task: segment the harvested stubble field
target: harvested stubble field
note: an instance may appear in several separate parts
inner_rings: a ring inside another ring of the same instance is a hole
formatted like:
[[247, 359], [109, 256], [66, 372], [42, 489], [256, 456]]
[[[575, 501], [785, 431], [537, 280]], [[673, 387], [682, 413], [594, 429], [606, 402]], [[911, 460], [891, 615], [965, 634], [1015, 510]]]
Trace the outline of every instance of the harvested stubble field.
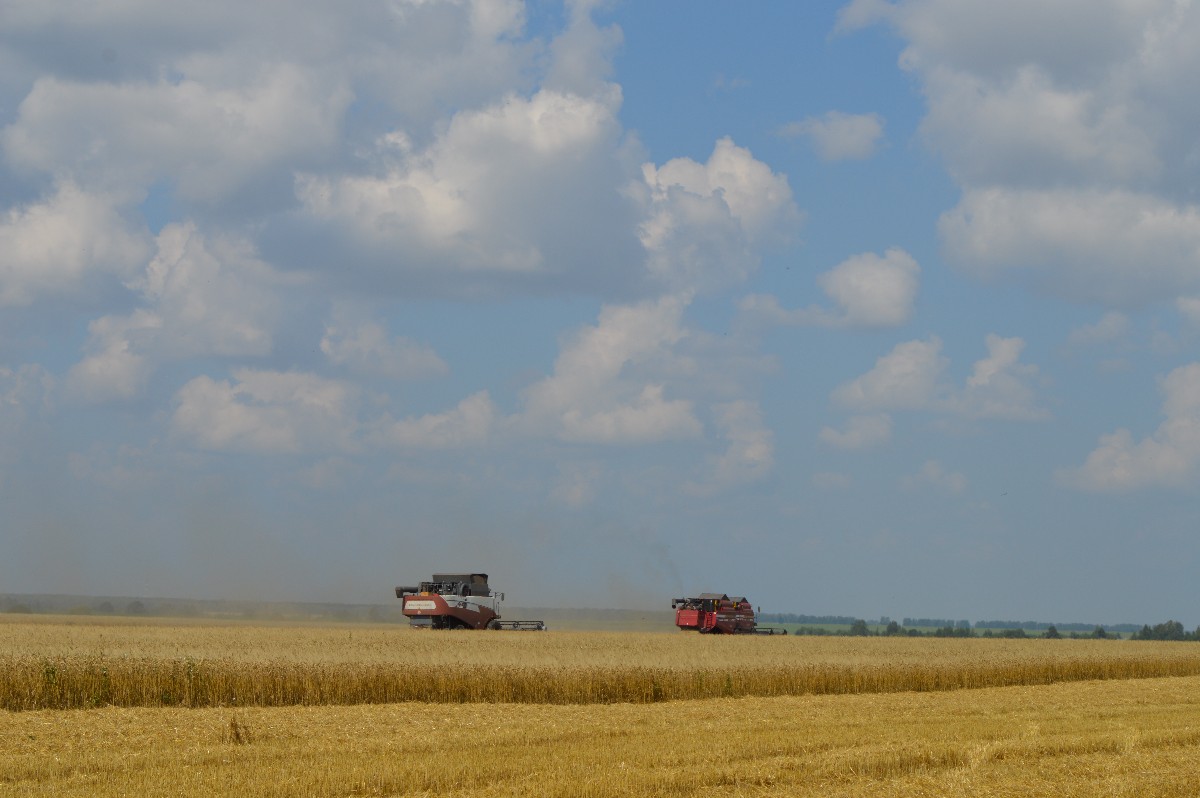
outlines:
[[924, 639], [706, 638], [686, 634], [436, 633], [367, 626], [281, 626], [0, 616], [0, 748], [0, 796], [473, 796], [827, 796], [1173, 796], [1195, 795], [1200, 778], [1200, 674], [1200, 645], [1162, 643]]
[[753, 698], [605, 705], [405, 704], [235, 709], [128, 708], [0, 713], [0, 796], [82, 798], [237, 795], [247, 798], [318, 796], [445, 796], [449, 798], [657, 796], [972, 796], [1115, 796], [1173, 798], [1196, 795], [1200, 767], [1200, 676], [924, 693]]

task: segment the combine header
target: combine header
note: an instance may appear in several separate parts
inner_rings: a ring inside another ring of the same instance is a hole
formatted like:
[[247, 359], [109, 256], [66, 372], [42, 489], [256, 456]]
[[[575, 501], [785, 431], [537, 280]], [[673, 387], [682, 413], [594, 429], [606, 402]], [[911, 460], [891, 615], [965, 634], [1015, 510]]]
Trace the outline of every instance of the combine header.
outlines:
[[466, 574], [434, 574], [430, 580], [421, 582], [417, 587], [399, 586], [395, 588], [396, 596], [403, 601], [403, 612], [413, 626], [428, 626], [434, 629], [546, 630], [544, 621], [501, 621], [498, 606], [505, 594], [492, 591], [488, 584], [488, 575], [481, 573]]
[[758, 626], [753, 605], [744, 597], [731, 597], [725, 594], [703, 593], [697, 597], [672, 599], [672, 608], [676, 610], [676, 625], [682, 630], [694, 630], [704, 634], [755, 634], [766, 635], [787, 634], [786, 629]]

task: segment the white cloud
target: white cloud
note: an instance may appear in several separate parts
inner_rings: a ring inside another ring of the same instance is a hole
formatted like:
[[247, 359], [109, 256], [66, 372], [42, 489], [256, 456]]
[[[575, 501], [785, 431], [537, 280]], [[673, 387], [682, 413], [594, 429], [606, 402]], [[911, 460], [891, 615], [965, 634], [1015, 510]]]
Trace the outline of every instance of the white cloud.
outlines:
[[28, 76], [18, 120], [5, 136], [10, 161], [75, 174], [80, 180], [148, 184], [159, 176], [170, 178], [186, 196], [211, 200], [239, 185], [253, 191], [266, 173], [290, 176], [292, 167], [334, 157], [344, 127], [358, 124], [344, 117], [352, 100], [380, 110], [409, 129], [425, 131], [449, 108], [468, 108], [527, 83], [541, 46], [524, 38], [525, 6], [520, 0], [475, 0], [435, 3], [413, 0], [339, 8], [308, 0], [297, 0], [283, 14], [273, 5], [215, 0], [201, 8], [170, 2], [132, 0], [117, 6], [80, 3], [13, 7], [0, 34], [0, 55], [8, 56], [9, 74], [40, 77], [30, 93]]
[[687, 158], [676, 158], [656, 168], [652, 163], [643, 165], [643, 179], [649, 191], [646, 219], [641, 226], [641, 241], [647, 253], [647, 267], [653, 279], [672, 290], [711, 290], [744, 280], [758, 265], [759, 248], [787, 241], [803, 219], [795, 204], [785, 175], [777, 174], [729, 138], [720, 139], [704, 165]]
[[911, 341], [899, 344], [887, 355], [879, 358], [871, 371], [835, 389], [832, 399], [839, 404], [858, 410], [901, 409], [915, 410], [926, 409], [946, 401], [947, 390], [940, 382], [941, 375], [949, 363], [948, 359], [941, 355], [942, 344], [939, 338], [933, 337], [926, 341]]
[[966, 191], [959, 205], [938, 220], [947, 256], [986, 278], [1015, 270], [1029, 270], [1031, 280], [1068, 296], [1120, 306], [1138, 305], [1159, 297], [1200, 290], [1200, 208], [1175, 204], [1151, 195], [1131, 192], [1072, 189], [1019, 190], [1000, 187]]
[[910, 318], [917, 291], [919, 268], [915, 260], [900, 248], [890, 248], [882, 258], [869, 252], [846, 260], [818, 280], [824, 290], [843, 310], [843, 322], [849, 326], [889, 326], [902, 324]]
[[36, 364], [26, 364], [16, 368], [0, 366], [0, 453], [11, 443], [16, 441], [16, 431], [30, 419], [42, 417], [52, 408], [52, 398], [57, 381], [43, 366]]
[[463, 400], [453, 409], [440, 414], [431, 414], [395, 421], [387, 420], [380, 424], [380, 442], [385, 445], [402, 448], [445, 449], [485, 443], [495, 424], [496, 410], [487, 391], [481, 391]]
[[964, 191], [959, 205], [944, 215], [939, 225], [948, 261], [980, 276], [1017, 276], [1065, 298], [1125, 307], [1196, 293], [1200, 286], [1200, 210], [1191, 191], [1200, 175], [1200, 151], [1193, 132], [1200, 126], [1200, 109], [1194, 101], [1195, 76], [1200, 72], [1200, 52], [1193, 45], [1200, 32], [1200, 7], [1190, 3], [1074, 0], [965, 4], [949, 0], [909, 0], [893, 4], [859, 0], [842, 11], [839, 24], [844, 31], [882, 20], [894, 26], [908, 43], [899, 62], [919, 79], [929, 109], [920, 130]]
[[244, 368], [233, 371], [234, 382], [214, 380], [206, 375], [193, 378], [176, 393], [171, 428], [174, 435], [203, 449], [271, 454], [310, 452], [350, 452], [359, 448], [355, 438], [359, 426], [354, 414], [358, 399], [357, 390], [347, 384], [304, 373], [250, 370]]
[[916, 474], [904, 478], [902, 482], [909, 489], [925, 486], [952, 493], [960, 493], [964, 491], [967, 485], [967, 479], [963, 474], [956, 472], [949, 472], [938, 462], [934, 460], [925, 462], [920, 470]]
[[842, 431], [826, 426], [821, 429], [819, 436], [822, 441], [837, 448], [852, 450], [864, 449], [883, 444], [890, 440], [892, 432], [892, 421], [890, 416], [886, 414], [852, 416], [847, 420], [846, 429]]
[[413, 379], [446, 375], [449, 371], [448, 366], [431, 347], [403, 337], [390, 337], [382, 324], [357, 318], [345, 309], [335, 313], [335, 319], [326, 326], [320, 345], [321, 350], [332, 363], [360, 376], [379, 376], [400, 379]]
[[73, 182], [60, 182], [54, 194], [44, 201], [9, 210], [0, 220], [0, 306], [28, 305], [43, 297], [62, 296], [84, 296], [102, 280], [129, 276], [146, 257], [149, 249], [147, 236], [122, 220], [112, 196], [88, 193]]
[[971, 418], [1035, 421], [1049, 419], [1049, 412], [1038, 406], [1031, 384], [1038, 374], [1038, 367], [1018, 362], [1025, 343], [1021, 338], [1004, 338], [991, 333], [985, 338], [989, 356], [975, 363], [965, 386], [953, 402], [959, 414]]
[[1090, 346], [1108, 344], [1122, 340], [1129, 334], [1130, 322], [1127, 315], [1114, 311], [1110, 311], [1094, 324], [1081, 326], [1071, 331], [1068, 337], [1068, 344], [1072, 346]]
[[126, 193], [142, 189], [169, 175], [181, 197], [212, 202], [262, 176], [263, 170], [292, 163], [328, 149], [336, 143], [339, 120], [353, 95], [341, 84], [328, 85], [320, 70], [306, 70], [285, 63], [262, 67], [249, 82], [226, 88], [191, 80], [144, 83], [73, 82], [47, 77], [38, 80], [19, 107], [17, 120], [2, 133], [5, 158], [24, 169], [35, 169], [51, 174], [68, 174], [83, 184]]
[[1101, 437], [1098, 445], [1080, 468], [1060, 470], [1057, 475], [1063, 483], [1087, 491], [1127, 491], [1158, 486], [1185, 487], [1193, 485], [1200, 460], [1200, 362], [1173, 369], [1160, 383], [1164, 398], [1162, 409], [1163, 421], [1152, 435], [1136, 442], [1128, 429], [1121, 429]]
[[67, 379], [67, 391], [81, 401], [99, 401], [136, 396], [155, 367], [162, 362], [200, 356], [261, 356], [270, 352], [281, 309], [276, 290], [286, 283], [271, 269], [256, 258], [250, 244], [234, 239], [205, 237], [191, 224], [172, 224], [164, 228], [157, 238], [158, 252], [141, 275], [127, 282], [128, 287], [139, 292], [144, 306], [125, 316], [105, 316], [90, 323], [86, 357], [72, 368]]
[[591, 409], [568, 408], [561, 415], [561, 437], [567, 441], [598, 443], [647, 443], [676, 438], [691, 437], [700, 433], [700, 429], [692, 414], [692, 402], [685, 400], [664, 398], [664, 385], [645, 385], [638, 395], [614, 406]]
[[[889, 354], [880, 358], [869, 372], [835, 389], [831, 398], [838, 404], [856, 410], [922, 410], [977, 419], [994, 419], [1032, 421], [1048, 419], [1049, 413], [1038, 406], [1031, 383], [1037, 376], [1038, 368], [1018, 361], [1025, 342], [1018, 338], [1004, 338], [990, 333], [986, 339], [989, 356], [975, 363], [971, 374], [961, 388], [955, 386], [942, 377], [950, 361], [941, 354], [942, 343], [937, 337], [898, 344]], [[830, 442], [841, 440], [835, 432], [830, 432]]]
[[750, 295], [739, 301], [739, 309], [748, 316], [774, 324], [864, 328], [898, 326], [910, 320], [918, 290], [920, 269], [915, 260], [901, 248], [889, 248], [882, 257], [871, 253], [863, 253], [847, 259], [830, 271], [818, 276], [818, 282], [827, 294], [838, 306], [837, 312], [816, 306], [788, 311], [780, 307], [777, 299], [769, 295]]
[[[487, 279], [594, 279], [577, 273], [603, 256], [633, 252], [634, 239], [628, 225], [624, 235], [612, 225], [631, 222], [635, 208], [621, 194], [626, 169], [618, 159], [620, 90], [614, 88], [592, 97], [542, 90], [528, 98], [512, 95], [481, 109], [458, 112], [442, 135], [427, 147], [418, 148], [399, 130], [381, 139], [372, 157], [372, 174], [327, 177], [304, 173], [296, 180], [296, 193], [309, 216], [352, 234], [344, 244], [366, 249], [389, 270], [461, 285], [463, 273]], [[601, 232], [586, 233], [578, 223], [582, 218]], [[568, 237], [567, 230], [583, 234]]]
[[65, 383], [66, 393], [76, 401], [97, 402], [131, 398], [142, 390], [151, 370], [151, 365], [144, 354], [138, 352], [133, 342], [152, 338], [162, 327], [162, 318], [156, 314], [138, 310], [126, 317], [106, 316], [89, 323], [88, 355], [69, 370]]
[[554, 39], [550, 46], [551, 60], [543, 85], [548, 88], [578, 94], [589, 94], [601, 89], [612, 68], [611, 61], [613, 52], [623, 41], [622, 31], [614, 25], [603, 29], [596, 26], [590, 15], [596, 2], [567, 2], [570, 18], [567, 29]]
[[713, 478], [717, 485], [727, 485], [747, 482], [759, 479], [769, 472], [774, 463], [774, 436], [772, 430], [765, 424], [760, 407], [756, 402], [745, 400], [719, 404], [713, 408], [715, 423], [729, 443], [728, 449], [712, 461]]
[[807, 136], [822, 159], [827, 161], [848, 160], [863, 160], [875, 155], [883, 135], [883, 119], [877, 114], [849, 114], [838, 111], [830, 111], [819, 117], [810, 117], [787, 125], [780, 131], [783, 136]]
[[689, 400], [666, 398], [665, 386], [660, 380], [676, 366], [672, 347], [687, 335], [679, 325], [686, 302], [675, 296], [629, 306], [608, 306], [602, 310], [597, 325], [584, 329], [563, 347], [555, 364], [554, 374], [527, 388], [524, 397], [525, 408], [520, 422], [528, 431], [554, 435], [564, 440], [597, 443], [641, 443], [698, 436], [702, 432]]

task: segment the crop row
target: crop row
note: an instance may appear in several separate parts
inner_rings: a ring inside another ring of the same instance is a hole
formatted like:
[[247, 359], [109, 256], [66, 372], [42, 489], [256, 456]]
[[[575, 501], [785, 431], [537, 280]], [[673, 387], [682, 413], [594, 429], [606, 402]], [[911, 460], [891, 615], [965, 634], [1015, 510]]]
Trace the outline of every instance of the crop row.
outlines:
[[1200, 659], [1172, 657], [1098, 658], [962, 663], [866, 663], [862, 665], [821, 663], [763, 667], [526, 666], [480, 665], [462, 668], [386, 663], [247, 662], [228, 659], [151, 659], [93, 656], [39, 657], [0, 654], [0, 710], [72, 709], [101, 706], [148, 707], [164, 706], [209, 707], [377, 704], [398, 702], [575, 704], [638, 703], [723, 697], [918, 692], [1091, 680], [1200, 675]]

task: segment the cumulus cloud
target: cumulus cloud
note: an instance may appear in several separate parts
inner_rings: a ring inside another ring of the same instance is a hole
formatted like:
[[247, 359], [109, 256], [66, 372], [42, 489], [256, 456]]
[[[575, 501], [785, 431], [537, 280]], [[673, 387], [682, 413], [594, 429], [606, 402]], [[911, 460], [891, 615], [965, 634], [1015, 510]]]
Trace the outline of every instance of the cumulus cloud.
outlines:
[[614, 51], [624, 38], [617, 26], [600, 28], [593, 20], [592, 13], [596, 3], [590, 1], [567, 3], [570, 20], [566, 30], [554, 39], [550, 46], [551, 62], [543, 82], [545, 87], [577, 94], [589, 94], [602, 89], [612, 69], [611, 59]]
[[497, 413], [487, 391], [481, 391], [463, 400], [454, 408], [448, 411], [395, 421], [386, 421], [379, 425], [381, 440], [385, 445], [400, 448], [442, 449], [481, 444], [486, 441], [492, 430]]
[[1127, 315], [1114, 311], [1110, 311], [1094, 324], [1084, 325], [1071, 331], [1066, 342], [1071, 346], [1090, 346], [1108, 344], [1124, 339], [1129, 334], [1130, 322]]
[[892, 436], [892, 418], [887, 414], [856, 415], [848, 419], [845, 430], [840, 430], [827, 426], [821, 429], [819, 436], [822, 441], [836, 448], [854, 450], [870, 448], [887, 442]]
[[939, 379], [950, 361], [941, 354], [942, 342], [935, 336], [926, 341], [910, 341], [899, 344], [888, 354], [880, 358], [869, 372], [835, 389], [832, 397], [837, 404], [860, 410], [896, 409], [919, 410], [943, 404], [947, 401], [949, 390]]
[[138, 292], [144, 306], [127, 315], [102, 317], [90, 323], [86, 357], [70, 370], [65, 387], [79, 401], [101, 401], [134, 396], [141, 390], [150, 373], [159, 363], [201, 356], [260, 356], [271, 352], [274, 328], [282, 309], [276, 291], [285, 282], [257, 257], [246, 241], [221, 237], [210, 239], [190, 224], [168, 224], [157, 238], [157, 253], [140, 275], [127, 281], [128, 287]]
[[647, 254], [647, 268], [654, 281], [674, 291], [709, 291], [743, 281], [757, 266], [762, 248], [785, 242], [803, 219], [793, 200], [786, 176], [774, 172], [728, 138], [719, 139], [707, 162], [702, 164], [688, 158], [673, 159], [659, 167], [645, 163], [641, 173], [648, 192], [648, 205], [639, 236]]
[[988, 356], [976, 362], [963, 388], [953, 400], [953, 406], [959, 414], [969, 418], [1029, 421], [1047, 420], [1050, 412], [1038, 406], [1032, 384], [1038, 374], [1038, 367], [1018, 361], [1026, 343], [1021, 338], [1004, 338], [990, 333], [986, 338]]
[[[942, 342], [936, 336], [924, 341], [910, 341], [899, 344], [888, 354], [878, 359], [871, 371], [834, 389], [832, 399], [836, 404], [859, 411], [880, 410], [921, 410], [976, 419], [996, 419], [1030, 421], [1049, 418], [1048, 412], [1037, 405], [1032, 383], [1038, 373], [1036, 366], [1021, 363], [1019, 358], [1025, 342], [1018, 338], [1004, 338], [990, 333], [986, 339], [988, 356], [976, 362], [963, 387], [955, 386], [943, 376], [950, 360], [941, 354]], [[831, 431], [827, 442], [843, 441], [845, 437]]]
[[280, 63], [265, 69], [251, 84], [225, 88], [191, 80], [138, 83], [70, 82], [51, 77], [40, 79], [20, 105], [17, 119], [0, 137], [6, 158], [21, 168], [68, 174], [88, 185], [121, 192], [134, 192], [169, 174], [182, 197], [212, 202], [261, 175], [265, 170], [308, 157], [335, 144], [339, 119], [352, 98], [347, 87], [328, 84], [320, 72]]
[[686, 302], [678, 297], [666, 297], [657, 301], [604, 308], [596, 325], [584, 329], [563, 346], [555, 364], [554, 373], [526, 389], [521, 424], [529, 431], [553, 435], [568, 441], [599, 443], [641, 443], [699, 436], [702, 429], [689, 400], [669, 398], [662, 378], [677, 366], [672, 347], [686, 336], [680, 322]]
[[939, 227], [948, 261], [982, 277], [1017, 276], [1061, 297], [1126, 307], [1197, 293], [1200, 276], [1200, 209], [1190, 192], [1200, 174], [1200, 152], [1194, 143], [1200, 112], [1191, 97], [1200, 57], [1192, 43], [1200, 33], [1200, 8], [1190, 4], [1076, 0], [1054, 3], [961, 4], [950, 0], [908, 0], [894, 4], [857, 0], [840, 13], [842, 31], [881, 21], [894, 26], [907, 43], [899, 63], [920, 81], [928, 108], [920, 133], [964, 190], [959, 205], [943, 214]]
[[[614, 162], [619, 132], [615, 114], [621, 95], [614, 89], [593, 98], [542, 89], [530, 98], [512, 95], [488, 107], [456, 113], [445, 132], [426, 148], [418, 148], [399, 130], [381, 139], [374, 157], [376, 173], [330, 177], [302, 173], [295, 187], [307, 215], [353, 234], [346, 239], [367, 243], [381, 253], [394, 253], [384, 262], [390, 270], [453, 276], [455, 272], [510, 279], [549, 278], [561, 271], [594, 263], [585, 246], [592, 242], [611, 255], [615, 244], [585, 236], [573, 243], [563, 232], [593, 212], [600, 223], [621, 220], [620, 169]], [[610, 239], [621, 239], [617, 228], [609, 228]]]
[[53, 194], [41, 201], [9, 209], [0, 220], [0, 306], [28, 305], [41, 298], [59, 296], [84, 297], [102, 281], [129, 277], [143, 261], [149, 252], [149, 235], [122, 219], [113, 197], [102, 193], [88, 193], [70, 180], [57, 184]]
[[336, 156], [348, 106], [354, 100], [386, 111], [388, 116], [423, 131], [449, 107], [470, 107], [524, 83], [539, 49], [523, 38], [525, 5], [517, 0], [472, 0], [449, 3], [408, 2], [341, 8], [300, 0], [282, 14], [274, 6], [217, 0], [201, 8], [134, 0], [117, 7], [82, 4], [14, 8], [0, 34], [0, 46], [15, 74], [38, 76], [32, 91], [26, 92], [15, 124], [5, 133], [4, 144], [9, 161], [29, 167], [66, 170], [84, 180], [147, 185], [162, 176], [172, 179], [184, 195], [207, 201], [271, 174], [290, 177], [292, 166]]
[[967, 478], [961, 473], [947, 471], [937, 460], [930, 460], [925, 462], [916, 474], [905, 477], [902, 482], [906, 488], [915, 489], [924, 486], [952, 493], [960, 493], [964, 491], [967, 485]]
[[137, 341], [152, 339], [162, 326], [162, 317], [142, 310], [123, 317], [104, 317], [90, 322], [86, 357], [69, 370], [65, 385], [67, 393], [75, 400], [85, 402], [99, 402], [133, 397], [143, 389], [151, 369], [147, 356], [138, 350]]
[[1171, 371], [1160, 383], [1164, 398], [1161, 410], [1164, 419], [1153, 434], [1137, 442], [1129, 429], [1120, 429], [1101, 437], [1098, 445], [1088, 456], [1081, 467], [1057, 471], [1059, 481], [1076, 488], [1089, 491], [1129, 491], [1153, 487], [1184, 487], [1193, 485], [1200, 460], [1200, 363], [1192, 363]]
[[780, 306], [777, 298], [769, 295], [750, 295], [739, 301], [739, 309], [750, 318], [773, 324], [865, 328], [899, 326], [911, 318], [918, 289], [920, 268], [908, 253], [898, 248], [889, 248], [882, 257], [872, 253], [863, 253], [847, 259], [830, 271], [818, 276], [818, 283], [838, 307], [837, 311], [816, 306], [788, 311]]
[[1033, 282], [1080, 299], [1126, 307], [1200, 290], [1200, 206], [1181, 205], [1144, 193], [1057, 188], [1023, 190], [999, 187], [966, 190], [958, 206], [942, 215], [938, 224], [947, 255], [984, 277], [1024, 270]]
[[330, 362], [360, 376], [379, 376], [398, 379], [415, 379], [428, 377], [443, 376], [449, 372], [448, 366], [431, 347], [404, 337], [390, 337], [384, 326], [378, 322], [363, 319], [346, 307], [335, 312], [335, 318], [325, 326], [320, 348]]
[[883, 135], [883, 119], [877, 114], [849, 114], [838, 111], [830, 111], [819, 117], [811, 117], [786, 125], [780, 130], [780, 134], [787, 137], [807, 136], [820, 157], [826, 161], [849, 160], [863, 160], [871, 157], [877, 150]]
[[355, 451], [360, 447], [355, 439], [359, 427], [355, 412], [359, 399], [357, 390], [348, 384], [305, 373], [265, 371], [244, 368], [233, 371], [233, 381], [215, 380], [207, 376], [194, 377], [176, 392], [170, 430], [176, 437], [203, 449], [271, 454], [292, 454], [304, 452]]
[[756, 402], [740, 400], [721, 404], [713, 408], [715, 423], [729, 444], [725, 452], [712, 461], [713, 477], [718, 486], [752, 481], [760, 478], [770, 471], [774, 462], [773, 432], [766, 425], [760, 408]]
[[36, 364], [26, 364], [15, 368], [0, 366], [0, 454], [17, 440], [16, 431], [31, 419], [43, 417], [52, 407], [52, 400], [57, 380], [43, 366]]

